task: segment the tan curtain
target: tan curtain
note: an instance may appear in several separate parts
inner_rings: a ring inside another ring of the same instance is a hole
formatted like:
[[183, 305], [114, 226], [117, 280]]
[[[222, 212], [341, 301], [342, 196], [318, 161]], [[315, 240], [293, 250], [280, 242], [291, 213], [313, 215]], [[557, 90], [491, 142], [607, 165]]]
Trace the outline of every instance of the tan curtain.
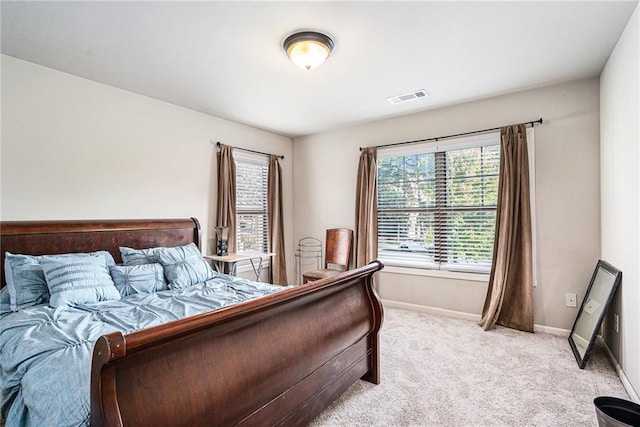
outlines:
[[229, 228], [228, 253], [236, 252], [236, 165], [233, 156], [233, 147], [225, 145], [221, 145], [220, 149], [217, 153], [217, 198], [216, 221], [216, 226], [224, 226]]
[[276, 254], [272, 260], [272, 275], [274, 283], [286, 285], [288, 281], [286, 269], [286, 256], [284, 239], [282, 187], [281, 169], [277, 155], [270, 155], [268, 170], [267, 198], [268, 208], [268, 238], [269, 251]]
[[365, 265], [378, 257], [378, 242], [377, 238], [378, 230], [377, 205], [377, 150], [374, 146], [368, 148], [363, 148], [360, 157], [357, 175], [355, 230], [354, 236], [355, 244], [355, 266], [358, 267]]
[[480, 324], [486, 331], [497, 324], [524, 331], [533, 332], [533, 293], [532, 248], [528, 156], [525, 124], [503, 127], [501, 133], [500, 171], [493, 260], [488, 289]]

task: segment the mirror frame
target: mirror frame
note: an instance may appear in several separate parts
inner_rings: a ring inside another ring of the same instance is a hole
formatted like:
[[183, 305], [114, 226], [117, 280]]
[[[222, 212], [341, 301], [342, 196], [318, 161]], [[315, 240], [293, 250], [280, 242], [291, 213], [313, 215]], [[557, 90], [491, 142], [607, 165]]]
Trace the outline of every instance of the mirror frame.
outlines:
[[[568, 338], [570, 345], [580, 369], [584, 369], [593, 348], [598, 333], [600, 329], [605, 316], [621, 280], [622, 272], [603, 260], [599, 260], [593, 274], [586, 293], [579, 310]], [[577, 323], [589, 298], [595, 279], [600, 268], [604, 269], [615, 276], [613, 285], [606, 302], [593, 330], [583, 357], [581, 357], [573, 338]]]

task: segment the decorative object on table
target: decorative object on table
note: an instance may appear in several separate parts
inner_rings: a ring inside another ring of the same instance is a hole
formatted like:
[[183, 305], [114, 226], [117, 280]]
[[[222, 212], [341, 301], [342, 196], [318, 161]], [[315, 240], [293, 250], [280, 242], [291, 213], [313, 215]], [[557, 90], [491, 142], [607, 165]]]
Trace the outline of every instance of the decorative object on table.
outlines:
[[217, 256], [224, 256], [228, 254], [229, 227], [215, 227], [216, 239], [217, 239], [216, 252]]
[[599, 260], [593, 274], [588, 288], [575, 321], [568, 339], [572, 350], [575, 356], [580, 369], [584, 369], [588, 358], [591, 352], [606, 312], [613, 298], [621, 279], [622, 272], [604, 261]]
[[613, 427], [636, 426], [640, 426], [640, 405], [628, 400], [614, 397], [602, 396], [594, 398], [594, 403], [599, 427]]
[[326, 238], [325, 253], [324, 268], [310, 271], [303, 273], [303, 283], [304, 283], [338, 275], [344, 271], [349, 270], [350, 264], [351, 249], [353, 237], [353, 231], [349, 229], [339, 228], [334, 229], [328, 229], [326, 232]]
[[303, 284], [302, 271], [309, 267], [316, 270], [322, 268], [322, 242], [318, 239], [311, 237], [305, 237], [299, 240], [297, 248], [295, 252], [296, 264], [296, 284], [298, 285]]

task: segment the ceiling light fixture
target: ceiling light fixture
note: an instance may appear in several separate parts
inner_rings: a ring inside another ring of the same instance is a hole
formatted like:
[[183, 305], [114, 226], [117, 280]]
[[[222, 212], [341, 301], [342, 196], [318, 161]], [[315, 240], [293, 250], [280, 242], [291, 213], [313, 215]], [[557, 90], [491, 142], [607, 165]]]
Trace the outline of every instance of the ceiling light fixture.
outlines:
[[311, 70], [324, 62], [330, 54], [334, 46], [333, 40], [328, 36], [322, 33], [310, 31], [305, 31], [292, 34], [285, 39], [283, 46], [289, 58], [298, 66], [306, 70]]

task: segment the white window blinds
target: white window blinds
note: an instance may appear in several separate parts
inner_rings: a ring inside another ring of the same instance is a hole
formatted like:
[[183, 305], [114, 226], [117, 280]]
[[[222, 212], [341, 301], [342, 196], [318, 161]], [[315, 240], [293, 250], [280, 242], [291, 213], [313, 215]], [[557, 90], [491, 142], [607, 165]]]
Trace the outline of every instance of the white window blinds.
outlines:
[[493, 135], [480, 141], [435, 147], [431, 145], [420, 148], [412, 147], [410, 152], [383, 152], [378, 161], [378, 241], [380, 258], [390, 265], [461, 271], [488, 272], [491, 266], [493, 247], [500, 157], [499, 135]]
[[250, 156], [236, 156], [236, 181], [237, 247], [237, 251], [252, 250], [266, 252], [268, 239], [267, 232], [267, 180], [268, 166], [266, 158]]

